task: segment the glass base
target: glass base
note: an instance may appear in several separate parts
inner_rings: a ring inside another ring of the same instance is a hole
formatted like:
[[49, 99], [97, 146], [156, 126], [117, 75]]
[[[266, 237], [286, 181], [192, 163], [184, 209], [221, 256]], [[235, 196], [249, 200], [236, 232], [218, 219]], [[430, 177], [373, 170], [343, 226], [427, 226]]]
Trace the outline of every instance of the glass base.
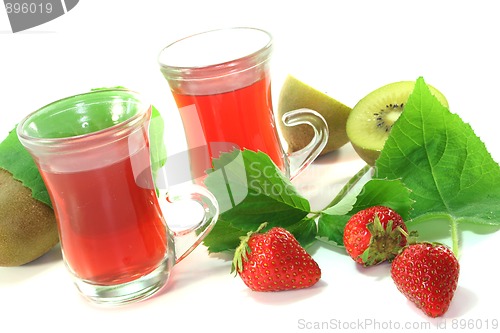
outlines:
[[123, 305], [143, 300], [151, 296], [161, 289], [167, 282], [169, 277], [170, 271], [173, 265], [173, 258], [169, 254], [154, 271], [133, 281], [115, 285], [98, 285], [77, 279], [76, 277], [74, 282], [83, 297], [96, 304], [103, 305]]

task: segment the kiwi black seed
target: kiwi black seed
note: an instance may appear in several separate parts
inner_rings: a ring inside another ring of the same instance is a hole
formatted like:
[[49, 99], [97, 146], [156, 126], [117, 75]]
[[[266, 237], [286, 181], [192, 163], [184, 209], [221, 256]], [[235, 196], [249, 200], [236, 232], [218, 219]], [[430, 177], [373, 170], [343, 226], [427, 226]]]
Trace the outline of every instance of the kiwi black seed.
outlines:
[[380, 111], [376, 112], [373, 114], [375, 118], [376, 122], [376, 126], [380, 129], [386, 132], [390, 131], [394, 123], [399, 117], [402, 112], [404, 107], [404, 103], [392, 103], [385, 105], [385, 108], [381, 108]]

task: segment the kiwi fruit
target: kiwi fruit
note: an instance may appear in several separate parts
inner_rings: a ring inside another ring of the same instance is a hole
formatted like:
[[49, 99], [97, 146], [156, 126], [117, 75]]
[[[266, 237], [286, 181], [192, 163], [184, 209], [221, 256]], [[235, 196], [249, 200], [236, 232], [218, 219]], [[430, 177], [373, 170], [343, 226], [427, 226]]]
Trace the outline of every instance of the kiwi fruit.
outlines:
[[47, 252], [59, 242], [57, 226], [54, 212], [52, 208], [45, 204], [33, 198], [31, 194], [31, 190], [14, 178], [10, 172], [0, 168], [0, 266], [19, 266], [30, 262], [38, 258]]
[[281, 120], [282, 117], [286, 112], [302, 108], [307, 108], [316, 111], [322, 115], [327, 123], [329, 131], [329, 136], [327, 144], [320, 155], [336, 150], [345, 145], [348, 141], [348, 137], [346, 131], [346, 122], [351, 108], [338, 101], [326, 94], [308, 85], [291, 75], [287, 75], [281, 89], [278, 101], [277, 113], [281, 132], [288, 145], [289, 152], [294, 152], [303, 148], [312, 140], [314, 133], [312, 128], [308, 125], [300, 125], [289, 127], [284, 125]]
[[[392, 127], [403, 111], [409, 96], [414, 91], [415, 81], [401, 81], [388, 84], [373, 91], [360, 100], [353, 108], [347, 120], [346, 127], [346, 131], [349, 139], [353, 147], [360, 157], [370, 165], [374, 165], [388, 137]], [[443, 106], [448, 107], [448, 103], [446, 97], [434, 87], [429, 85], [431, 93], [440, 101]]]

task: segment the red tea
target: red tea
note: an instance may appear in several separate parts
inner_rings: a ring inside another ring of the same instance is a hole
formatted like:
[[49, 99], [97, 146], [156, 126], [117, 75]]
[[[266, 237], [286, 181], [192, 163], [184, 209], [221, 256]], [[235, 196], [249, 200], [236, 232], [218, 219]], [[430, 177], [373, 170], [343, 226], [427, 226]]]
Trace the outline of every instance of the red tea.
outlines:
[[[133, 169], [133, 163], [149, 160], [149, 149], [145, 146], [132, 155], [111, 164], [99, 168], [69, 173], [53, 173], [42, 170], [42, 175], [49, 189], [57, 189], [57, 192], [51, 191], [52, 202], [57, 206], [57, 218], [60, 230], [61, 242], [65, 258], [73, 272], [81, 279], [90, 281], [95, 284], [109, 285], [127, 282], [149, 273], [157, 267], [166, 254], [166, 229], [156, 197], [154, 186], [141, 186], [145, 179], [138, 181]], [[147, 177], [146, 182], [152, 183], [151, 173], [144, 172], [140, 177]], [[106, 187], [99, 185], [105, 183]]]
[[[173, 90], [173, 95], [177, 103], [186, 133], [193, 173], [195, 178], [204, 174], [205, 170], [211, 167], [209, 156], [216, 159], [221, 152], [228, 151], [234, 148], [262, 151], [268, 155], [280, 169], [284, 170], [283, 153], [277, 132], [273, 114], [270, 86], [270, 78], [266, 76], [250, 85], [234, 90], [211, 94], [201, 95], [183, 94]], [[193, 149], [203, 144], [208, 150], [208, 155], [199, 149]]]

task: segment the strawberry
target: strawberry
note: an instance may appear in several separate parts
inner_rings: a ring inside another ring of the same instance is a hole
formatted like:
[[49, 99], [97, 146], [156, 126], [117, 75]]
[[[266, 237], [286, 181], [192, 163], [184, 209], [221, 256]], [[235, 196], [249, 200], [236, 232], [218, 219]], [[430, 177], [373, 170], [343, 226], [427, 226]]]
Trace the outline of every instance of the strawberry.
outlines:
[[377, 264], [387, 260], [392, 260], [396, 255], [407, 243], [407, 229], [401, 216], [396, 212], [390, 208], [383, 206], [374, 206], [369, 208], [359, 211], [350, 218], [345, 227], [343, 237], [344, 246], [349, 255], [358, 263], [368, 266]]
[[243, 281], [251, 290], [258, 291], [279, 291], [304, 288], [310, 287], [320, 280], [321, 276], [321, 271], [318, 265], [315, 261], [305, 250], [291, 233], [285, 229], [280, 227], [274, 227], [264, 233], [260, 233], [260, 230], [264, 228], [267, 223], [263, 223], [256, 232], [250, 232], [246, 237], [242, 237], [240, 246], [237, 248], [233, 261], [232, 272], [237, 271]]
[[391, 276], [399, 291], [403, 293], [411, 302], [415, 303], [417, 307], [421, 309], [430, 317], [435, 317], [443, 315], [447, 310], [450, 304], [457, 286], [459, 274], [459, 263], [452, 251], [446, 246], [442, 244], [423, 242], [421, 243], [411, 244], [404, 248], [400, 254], [393, 261], [391, 267]]

